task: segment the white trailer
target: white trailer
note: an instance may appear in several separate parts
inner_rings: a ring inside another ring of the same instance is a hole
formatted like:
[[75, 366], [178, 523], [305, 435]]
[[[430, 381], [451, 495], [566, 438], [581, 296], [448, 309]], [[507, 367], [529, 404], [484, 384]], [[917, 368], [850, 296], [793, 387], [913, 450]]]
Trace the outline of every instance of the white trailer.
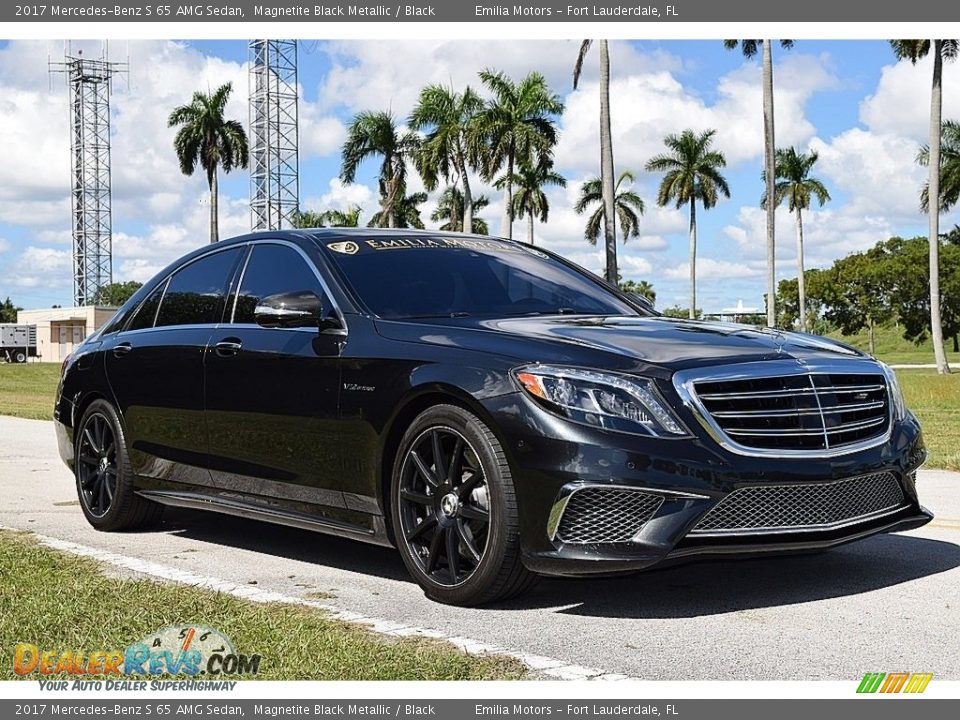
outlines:
[[25, 363], [29, 357], [37, 357], [37, 330], [36, 325], [4, 323], [0, 326], [0, 357], [9, 363]]

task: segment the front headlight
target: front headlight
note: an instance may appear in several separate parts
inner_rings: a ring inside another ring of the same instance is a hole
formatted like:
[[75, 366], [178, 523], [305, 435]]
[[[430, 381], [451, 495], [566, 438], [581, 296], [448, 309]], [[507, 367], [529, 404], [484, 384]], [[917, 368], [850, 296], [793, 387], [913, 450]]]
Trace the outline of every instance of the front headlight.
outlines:
[[523, 389], [552, 410], [571, 420], [599, 428], [664, 437], [686, 436], [690, 434], [659, 394], [652, 380], [595, 371], [585, 369], [534, 365], [517, 369], [514, 374]]
[[895, 371], [888, 364], [880, 363], [887, 380], [888, 392], [891, 405], [892, 415], [894, 420], [899, 421], [904, 419], [906, 415], [906, 408], [904, 398]]

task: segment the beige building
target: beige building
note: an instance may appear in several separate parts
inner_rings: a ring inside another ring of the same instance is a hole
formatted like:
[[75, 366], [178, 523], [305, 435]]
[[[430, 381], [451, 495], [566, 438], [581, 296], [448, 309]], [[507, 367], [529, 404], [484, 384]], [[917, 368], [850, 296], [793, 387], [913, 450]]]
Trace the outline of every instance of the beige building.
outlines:
[[18, 312], [17, 320], [18, 324], [29, 324], [37, 326], [37, 360], [45, 362], [61, 362], [83, 339], [103, 325], [114, 316], [117, 308], [111, 307], [85, 306], [81, 307], [23, 310]]

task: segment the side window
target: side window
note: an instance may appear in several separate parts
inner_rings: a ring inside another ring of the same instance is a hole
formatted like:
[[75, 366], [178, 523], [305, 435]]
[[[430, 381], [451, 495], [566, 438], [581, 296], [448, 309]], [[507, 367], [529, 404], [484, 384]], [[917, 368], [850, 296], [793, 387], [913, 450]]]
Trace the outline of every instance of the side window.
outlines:
[[291, 247], [275, 244], [255, 244], [241, 281], [233, 318], [234, 323], [254, 323], [254, 309], [261, 299], [273, 294], [307, 290], [312, 291], [323, 298], [325, 294], [315, 274], [301, 255]]
[[215, 323], [220, 321], [224, 302], [226, 285], [242, 248], [232, 249], [214, 253], [191, 263], [174, 274], [170, 280], [157, 316], [156, 327], [162, 326]]
[[153, 327], [159, 305], [167, 282], [162, 282], [153, 291], [141, 304], [137, 310], [127, 329], [134, 330]]

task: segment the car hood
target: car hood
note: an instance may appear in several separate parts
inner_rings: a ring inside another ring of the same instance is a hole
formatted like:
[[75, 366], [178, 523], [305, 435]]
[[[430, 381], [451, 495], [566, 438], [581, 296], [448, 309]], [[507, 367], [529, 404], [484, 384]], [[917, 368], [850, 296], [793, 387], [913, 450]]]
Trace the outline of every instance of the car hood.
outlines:
[[[589, 362], [591, 351], [617, 355], [630, 360], [638, 369], [649, 366], [672, 370], [718, 364], [795, 358], [813, 362], [818, 360], [865, 357], [863, 353], [846, 345], [817, 336], [766, 329], [730, 323], [679, 320], [660, 317], [627, 317], [552, 316], [499, 319], [451, 318], [426, 322], [377, 322], [382, 335], [389, 337], [507, 353], [528, 360], [578, 362], [577, 347], [584, 352], [583, 362]], [[560, 357], [546, 351], [546, 345], [556, 348]], [[498, 348], [496, 336], [504, 343]]]

